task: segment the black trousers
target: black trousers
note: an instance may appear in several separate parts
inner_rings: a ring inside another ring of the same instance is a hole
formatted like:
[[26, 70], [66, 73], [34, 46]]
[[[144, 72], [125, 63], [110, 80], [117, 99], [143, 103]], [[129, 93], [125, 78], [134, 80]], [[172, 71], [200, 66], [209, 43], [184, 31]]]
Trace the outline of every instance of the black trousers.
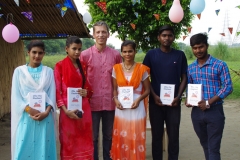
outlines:
[[220, 152], [221, 141], [225, 123], [225, 117], [222, 104], [216, 104], [218, 105], [211, 106], [210, 109], [203, 111], [198, 107], [194, 107], [193, 106], [191, 115], [194, 128], [195, 131], [198, 137], [203, 148], [206, 160], [219, 160], [221, 159]]
[[181, 107], [180, 105], [176, 107], [164, 106], [161, 107], [150, 101], [149, 104], [149, 114], [151, 127], [152, 135], [152, 154], [153, 160], [162, 160], [163, 158], [162, 150], [163, 152], [162, 143], [164, 128], [164, 122], [166, 123], [166, 127], [168, 136], [169, 143], [168, 141], [168, 159], [171, 160], [178, 160], [179, 150], [179, 132], [181, 113]]

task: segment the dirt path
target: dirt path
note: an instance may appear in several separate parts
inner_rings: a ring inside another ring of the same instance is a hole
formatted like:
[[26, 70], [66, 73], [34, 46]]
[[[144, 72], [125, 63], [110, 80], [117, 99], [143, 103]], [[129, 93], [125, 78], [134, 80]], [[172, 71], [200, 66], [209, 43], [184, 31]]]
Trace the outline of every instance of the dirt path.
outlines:
[[[240, 160], [240, 100], [226, 100], [224, 104], [225, 118], [226, 116], [225, 127], [221, 147], [221, 152], [222, 160]], [[190, 116], [191, 110], [183, 105], [182, 106], [182, 112], [180, 132], [180, 149], [179, 160], [204, 160], [204, 155], [198, 139], [193, 129], [193, 128]], [[10, 115], [6, 115], [0, 122], [0, 160], [10, 160]], [[150, 131], [147, 131], [147, 140], [146, 144], [147, 146], [147, 150], [146, 159], [151, 160], [151, 135]], [[166, 156], [165, 153], [164, 151], [164, 156]]]

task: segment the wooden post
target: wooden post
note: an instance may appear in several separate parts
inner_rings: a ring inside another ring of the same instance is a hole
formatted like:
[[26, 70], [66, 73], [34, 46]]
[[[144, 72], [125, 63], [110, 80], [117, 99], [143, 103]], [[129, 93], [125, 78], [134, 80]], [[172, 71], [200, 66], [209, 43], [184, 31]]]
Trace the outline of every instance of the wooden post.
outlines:
[[[6, 113], [10, 113], [11, 107], [11, 85], [13, 72], [16, 67], [22, 65], [26, 63], [24, 51], [24, 45], [21, 39], [14, 43], [7, 43], [0, 35], [0, 47], [1, 45], [0, 54], [0, 118], [2, 118]], [[3, 27], [8, 24], [1, 17], [0, 22], [0, 29], [2, 32]]]

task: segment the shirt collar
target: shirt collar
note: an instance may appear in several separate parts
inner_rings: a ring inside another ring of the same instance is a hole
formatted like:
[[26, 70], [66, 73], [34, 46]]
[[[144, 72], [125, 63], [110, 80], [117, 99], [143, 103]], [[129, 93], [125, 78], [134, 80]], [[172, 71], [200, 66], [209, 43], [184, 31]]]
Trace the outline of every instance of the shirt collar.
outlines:
[[93, 45], [93, 50], [98, 53], [104, 53], [107, 49], [109, 47], [106, 46], [101, 52], [97, 49], [96, 45]]
[[[208, 65], [213, 63], [213, 58], [210, 54], [207, 60], [203, 66]], [[198, 65], [198, 60], [196, 59], [193, 63], [196, 65]]]

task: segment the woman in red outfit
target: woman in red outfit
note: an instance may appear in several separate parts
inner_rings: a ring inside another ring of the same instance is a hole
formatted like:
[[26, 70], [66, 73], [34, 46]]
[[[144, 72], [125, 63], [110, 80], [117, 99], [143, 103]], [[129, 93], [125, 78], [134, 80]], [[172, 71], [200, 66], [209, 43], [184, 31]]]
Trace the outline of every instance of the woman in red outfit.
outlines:
[[[92, 91], [87, 80], [86, 73], [86, 69], [84, 63], [80, 62], [79, 58], [81, 51], [82, 43], [80, 39], [76, 36], [72, 36], [67, 38], [65, 51], [66, 50], [68, 56], [61, 61], [57, 63], [54, 69], [54, 73], [56, 85], [56, 93], [57, 105], [60, 109], [59, 126], [60, 141], [61, 145], [60, 154], [62, 160], [68, 160], [72, 159], [77, 160], [93, 160], [93, 150], [92, 127], [92, 123], [91, 112], [89, 103], [89, 99], [92, 95]], [[67, 101], [67, 87], [80, 88], [78, 92], [82, 97], [82, 105], [83, 115], [80, 119], [76, 114], [77, 110], [68, 110]]]

